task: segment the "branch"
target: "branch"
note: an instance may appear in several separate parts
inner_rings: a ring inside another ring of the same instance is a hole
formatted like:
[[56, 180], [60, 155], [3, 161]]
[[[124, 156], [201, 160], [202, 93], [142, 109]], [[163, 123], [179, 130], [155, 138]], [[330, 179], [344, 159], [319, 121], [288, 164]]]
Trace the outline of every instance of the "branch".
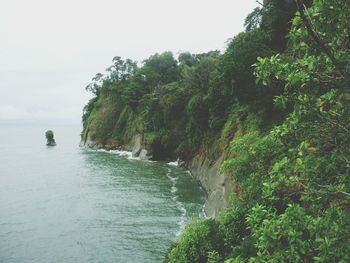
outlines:
[[318, 187], [326, 190], [318, 190], [310, 189], [310, 187], [304, 184], [299, 182], [299, 183], [303, 188], [303, 190], [299, 191], [295, 191], [289, 194], [288, 196], [294, 195], [296, 194], [315, 195], [326, 195], [324, 194], [333, 195], [340, 195], [338, 194], [345, 195], [346, 197], [350, 197], [350, 193], [342, 191], [339, 190], [330, 185], [322, 185], [315, 183], [313, 184]]
[[316, 43], [321, 51], [324, 52], [331, 61], [335, 68], [340, 72], [343, 77], [347, 74], [345, 74], [342, 66], [336, 59], [334, 55], [332, 50], [325, 44], [323, 40], [320, 36], [316, 31], [312, 29], [311, 23], [305, 14], [305, 10], [306, 8], [303, 2], [303, 0], [295, 0], [298, 9], [300, 13], [301, 18], [309, 34]]
[[264, 6], [260, 1], [256, 0], [256, 1], [259, 5], [263, 7]]
[[315, 183], [315, 185], [321, 188], [327, 189], [325, 190], [328, 191], [324, 193], [333, 194], [342, 194], [348, 196], [350, 196], [350, 193], [349, 193], [342, 191], [337, 190], [339, 189], [334, 189], [337, 191], [332, 191], [329, 189], [333, 187], [330, 185], [323, 185]]
[[337, 122], [332, 120], [330, 117], [326, 116], [322, 116], [325, 120], [326, 121], [330, 122], [330, 123], [346, 132], [346, 133], [350, 133], [350, 130], [345, 126]]

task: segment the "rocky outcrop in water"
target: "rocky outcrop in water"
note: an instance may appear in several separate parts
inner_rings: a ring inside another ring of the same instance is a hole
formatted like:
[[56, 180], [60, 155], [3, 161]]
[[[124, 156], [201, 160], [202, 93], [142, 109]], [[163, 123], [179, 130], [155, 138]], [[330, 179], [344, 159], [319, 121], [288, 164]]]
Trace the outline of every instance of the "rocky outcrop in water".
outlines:
[[57, 145], [55, 141], [56, 140], [51, 140], [53, 141], [48, 141], [46, 144], [46, 146], [56, 146]]
[[56, 143], [54, 137], [54, 132], [52, 130], [48, 130], [45, 132], [45, 136], [47, 141], [46, 145], [49, 146], [56, 146]]

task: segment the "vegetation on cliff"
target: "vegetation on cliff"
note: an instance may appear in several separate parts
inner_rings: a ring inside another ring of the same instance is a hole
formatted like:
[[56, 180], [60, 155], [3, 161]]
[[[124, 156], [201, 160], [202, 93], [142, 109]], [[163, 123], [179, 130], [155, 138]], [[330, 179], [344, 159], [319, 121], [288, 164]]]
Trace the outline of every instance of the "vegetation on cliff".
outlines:
[[107, 76], [98, 75], [88, 87], [96, 95], [85, 108], [83, 120], [85, 137], [87, 133], [106, 144], [113, 140], [117, 143], [121, 143], [134, 133], [143, 133], [148, 143], [157, 149], [160, 156], [166, 152], [172, 152], [185, 158], [200, 150], [211, 149], [212, 154], [217, 150], [227, 152], [227, 159], [222, 166], [222, 172], [233, 177], [237, 185], [236, 191], [232, 199], [232, 208], [222, 212], [217, 220], [196, 221], [185, 231], [178, 242], [168, 251], [165, 262], [349, 262], [350, 258], [350, 96], [349, 88], [350, 76], [350, 6], [347, 0], [282, 1], [265, 0], [262, 7], [254, 10], [246, 19], [246, 31], [233, 38], [224, 53], [212, 52], [197, 54], [181, 53], [176, 61], [170, 52], [152, 56], [139, 67], [132, 61], [116, 58]]
[[[83, 140], [87, 140], [87, 134], [93, 140], [104, 145], [121, 145], [130, 140], [131, 136], [137, 133], [143, 134], [147, 138], [152, 138], [151, 148], [157, 152], [154, 158], [166, 157], [168, 153], [187, 159], [200, 150], [214, 149], [225, 149], [237, 131], [244, 132], [246, 124], [255, 120], [253, 126], [259, 130], [267, 130], [284, 114], [273, 107], [273, 97], [281, 91], [279, 87], [265, 91], [262, 84], [256, 82], [252, 66], [256, 61], [257, 57], [266, 57], [274, 54], [285, 45], [285, 41], [280, 30], [270, 30], [268, 17], [275, 19], [283, 19], [277, 23], [279, 27], [284, 22], [283, 33], [286, 29], [285, 14], [272, 15], [270, 11], [263, 14], [258, 11], [246, 20], [247, 31], [236, 36], [229, 43], [225, 52], [221, 54], [217, 50], [201, 54], [181, 53], [176, 60], [171, 52], [153, 55], [147, 59], [140, 65], [129, 59], [124, 60], [116, 56], [105, 74], [98, 73], [86, 88], [95, 95], [84, 108], [83, 121], [84, 126]], [[260, 28], [256, 20], [262, 20], [265, 29]], [[274, 46], [276, 41], [280, 43], [277, 50]], [[285, 11], [292, 12], [287, 5]]]

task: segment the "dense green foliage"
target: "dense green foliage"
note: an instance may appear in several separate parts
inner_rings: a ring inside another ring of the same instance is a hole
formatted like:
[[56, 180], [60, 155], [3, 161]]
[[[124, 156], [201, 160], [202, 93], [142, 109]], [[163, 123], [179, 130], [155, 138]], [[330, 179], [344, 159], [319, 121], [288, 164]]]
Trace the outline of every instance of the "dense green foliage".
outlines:
[[[239, 126], [248, 116], [255, 115], [257, 119], [265, 120], [259, 129], [266, 129], [283, 115], [283, 111], [276, 111], [273, 106], [273, 97], [282, 91], [278, 87], [268, 92], [263, 91], [262, 84], [256, 82], [252, 66], [256, 61], [258, 57], [266, 57], [275, 54], [274, 48], [271, 44], [270, 32], [264, 31], [257, 26], [258, 21], [267, 21], [258, 9], [253, 22], [247, 19], [246, 23], [253, 23], [246, 32], [240, 33], [229, 42], [226, 51], [222, 54], [216, 50], [201, 54], [181, 53], [176, 60], [171, 52], [156, 54], [145, 60], [139, 65], [135, 62], [128, 59], [124, 61], [119, 57], [113, 58], [113, 65], [108, 68], [106, 74], [97, 73], [86, 89], [95, 95], [84, 108], [83, 117], [84, 130], [83, 135], [84, 140], [89, 136], [103, 145], [122, 145], [129, 141], [131, 136], [137, 133], [145, 135], [152, 134], [153, 138], [152, 150], [156, 150], [157, 154], [152, 153], [154, 158], [159, 159], [174, 156], [178, 156], [187, 159], [199, 151], [210, 149], [219, 149], [226, 148]], [[232, 111], [242, 112], [241, 116], [235, 113], [236, 119], [232, 118]]]
[[265, 0], [262, 7], [254, 10], [245, 21], [246, 31], [233, 38], [224, 53], [210, 52], [203, 54], [181, 53], [176, 61], [170, 52], [155, 55], [144, 61], [141, 67], [137, 67], [135, 62], [118, 60], [118, 66], [113, 66], [108, 76], [97, 75], [88, 88], [96, 95], [84, 109], [84, 137], [89, 133], [95, 139], [105, 144], [113, 142], [122, 143], [136, 133], [144, 134], [144, 143], [156, 149], [159, 157], [169, 152], [186, 159], [199, 152], [207, 149], [224, 151], [228, 157], [222, 166], [222, 172], [233, 178], [237, 186], [232, 201], [232, 207], [221, 214], [217, 220], [194, 221], [168, 253], [165, 262], [350, 262], [350, 256], [350, 81], [350, 4], [348, 0], [281, 1]]
[[[264, 40], [263, 34], [257, 29], [235, 37], [229, 45], [226, 52], [221, 56], [217, 51], [200, 54], [181, 53], [177, 61], [170, 52], [154, 55], [144, 61], [141, 67], [136, 67], [136, 62], [118, 60], [119, 67], [111, 66], [108, 75], [97, 74], [86, 88], [95, 95], [84, 108], [83, 117], [84, 130], [83, 140], [88, 134], [95, 140], [105, 145], [110, 144], [122, 144], [129, 140], [131, 136], [137, 133], [146, 134], [153, 134], [155, 145], [164, 153], [172, 153], [186, 158], [196, 152], [202, 147], [211, 145], [221, 137], [221, 132], [228, 120], [233, 108], [238, 110], [243, 107], [249, 112], [255, 112], [262, 118], [275, 118], [272, 106], [272, 97], [270, 93], [264, 95], [260, 86], [256, 84], [251, 65], [255, 62], [257, 57], [271, 54], [263, 44]], [[132, 73], [119, 72], [121, 67], [126, 67], [125, 64], [133, 64], [133, 69]], [[256, 36], [254, 42], [243, 50], [239, 48], [244, 46]], [[234, 57], [241, 62], [236, 64]]]
[[[233, 140], [230, 147], [231, 157], [222, 165], [222, 171], [235, 179], [238, 187], [232, 202], [232, 208], [223, 212], [217, 221], [218, 232], [215, 236], [223, 236], [224, 248], [209, 247], [202, 254], [205, 260], [199, 261], [192, 254], [178, 250], [183, 246], [191, 247], [194, 243], [199, 251], [204, 247], [199, 233], [188, 237], [195, 225], [188, 230], [169, 254], [168, 262], [334, 262], [350, 262], [350, 254], [350, 102], [349, 84], [350, 56], [349, 22], [350, 10], [349, 1], [317, 0], [307, 10], [302, 1], [296, 1], [299, 9], [293, 21], [293, 26], [289, 34], [288, 48], [283, 52], [272, 56], [258, 59], [256, 66], [257, 82], [266, 86], [265, 92], [278, 87], [283, 87], [282, 92], [274, 98], [276, 107], [292, 109], [284, 122], [272, 128], [270, 132], [264, 133], [253, 131]], [[182, 261], [184, 252], [189, 257]]]
[[52, 130], [48, 130], [45, 132], [45, 136], [48, 142], [50, 142], [54, 141], [54, 134]]

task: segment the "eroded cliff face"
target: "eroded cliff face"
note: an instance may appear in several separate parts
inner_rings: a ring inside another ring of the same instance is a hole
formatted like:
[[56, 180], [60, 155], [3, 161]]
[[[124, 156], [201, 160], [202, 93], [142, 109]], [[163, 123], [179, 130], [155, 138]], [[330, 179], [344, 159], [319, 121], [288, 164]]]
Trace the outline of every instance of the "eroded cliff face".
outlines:
[[230, 196], [234, 189], [234, 183], [232, 178], [225, 176], [220, 173], [220, 167], [223, 161], [223, 156], [219, 157], [217, 160], [213, 161], [197, 154], [193, 159], [189, 161], [187, 165], [191, 173], [200, 183], [205, 190], [207, 194], [207, 198], [204, 209], [207, 216], [211, 218], [216, 218], [220, 212], [229, 206], [229, 200]]
[[138, 157], [142, 160], [148, 160], [152, 159], [152, 156], [149, 150], [147, 150], [145, 146], [143, 144], [143, 138], [142, 134], [136, 134], [136, 135], [132, 137], [131, 141], [129, 143], [122, 147], [124, 150], [131, 151], [133, 157]]
[[81, 147], [85, 147], [93, 149], [97, 150], [96, 149], [104, 148], [102, 144], [91, 139], [91, 136], [89, 132], [88, 132], [86, 136], [85, 142], [83, 139], [82, 139], [79, 145]]
[[[201, 185], [207, 194], [207, 199], [204, 208], [207, 217], [216, 218], [220, 212], [229, 206], [229, 199], [234, 190], [234, 183], [232, 179], [220, 173], [220, 167], [223, 161], [223, 155], [214, 161], [200, 155], [196, 155], [195, 157], [185, 162], [185, 167], [190, 171], [192, 175]], [[152, 151], [143, 144], [143, 138], [142, 134], [137, 134], [132, 137], [132, 139], [126, 144], [118, 148], [122, 150], [131, 151], [133, 157], [138, 157], [142, 160], [148, 160], [152, 159]], [[93, 149], [108, 148], [100, 143], [94, 142], [88, 134], [87, 134], [85, 142], [81, 142], [80, 146], [88, 147]]]

